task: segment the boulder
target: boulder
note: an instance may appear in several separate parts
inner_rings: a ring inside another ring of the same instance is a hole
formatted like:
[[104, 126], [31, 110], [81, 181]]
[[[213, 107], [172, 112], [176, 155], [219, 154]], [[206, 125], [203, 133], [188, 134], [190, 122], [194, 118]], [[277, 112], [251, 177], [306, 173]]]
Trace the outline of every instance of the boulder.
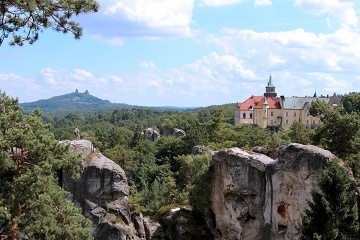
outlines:
[[291, 144], [279, 151], [279, 156], [276, 160], [261, 154], [241, 150], [237, 148], [222, 150], [215, 153], [212, 160], [212, 165], [210, 169], [212, 189], [211, 198], [211, 209], [214, 214], [216, 227], [212, 230], [216, 239], [300, 239], [301, 216], [307, 206], [307, 200], [311, 199], [311, 190], [320, 191], [317, 181], [322, 169], [335, 157], [330, 152], [311, 145]]
[[176, 137], [179, 137], [186, 136], [186, 134], [184, 130], [176, 128], [174, 128], [174, 133], [172, 134]]
[[143, 133], [146, 140], [150, 141], [154, 141], [160, 137], [160, 135], [157, 131], [152, 128], [148, 128], [144, 130]]

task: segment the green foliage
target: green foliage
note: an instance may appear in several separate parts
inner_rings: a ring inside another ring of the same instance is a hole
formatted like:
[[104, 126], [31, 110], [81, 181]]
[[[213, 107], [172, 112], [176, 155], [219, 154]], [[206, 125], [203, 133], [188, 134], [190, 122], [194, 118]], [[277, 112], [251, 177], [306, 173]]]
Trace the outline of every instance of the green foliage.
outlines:
[[360, 113], [360, 93], [357, 93], [353, 92], [355, 93], [350, 93], [346, 95], [342, 98], [342, 103], [344, 108], [347, 113], [354, 113], [352, 112]]
[[208, 140], [208, 136], [205, 125], [201, 123], [196, 119], [190, 118], [192, 119], [189, 119], [187, 124], [186, 127], [186, 135], [183, 139], [184, 143], [184, 147], [186, 148], [188, 153], [190, 153], [192, 148], [197, 145], [205, 145]]
[[209, 172], [204, 172], [204, 173], [198, 176], [194, 183], [194, 186], [190, 189], [189, 200], [190, 205], [196, 210], [201, 212], [211, 206], [211, 198], [210, 200], [211, 192], [211, 176]]
[[321, 117], [323, 115], [328, 111], [328, 106], [325, 101], [319, 99], [315, 99], [317, 100], [311, 102], [311, 105], [309, 111], [310, 115], [315, 116]]
[[177, 180], [178, 178], [178, 184], [181, 189], [190, 188], [191, 188], [200, 177], [203, 174], [208, 170], [211, 160], [211, 155], [209, 154], [205, 154], [201, 155], [185, 155], [179, 156], [175, 159], [180, 167], [178, 173]]
[[357, 221], [357, 215], [355, 191], [355, 187], [349, 178], [349, 175], [345, 169], [341, 168], [334, 159], [323, 172], [318, 181], [322, 193], [312, 191], [312, 201], [308, 201], [309, 207], [302, 219], [302, 223], [301, 232], [304, 239], [322, 239], [326, 240], [341, 239], [358, 239], [359, 235], [359, 224]]
[[272, 135], [272, 139], [271, 142], [270, 147], [277, 147], [283, 145], [287, 145], [291, 143], [292, 141], [291, 137], [290, 136], [290, 131], [288, 130], [282, 130], [277, 132]]
[[290, 128], [289, 135], [290, 139], [291, 137], [291, 142], [296, 143], [306, 144], [310, 144], [311, 142], [310, 136], [311, 132], [308, 130], [307, 130], [305, 126], [300, 122], [295, 121]]
[[155, 145], [157, 149], [157, 153], [155, 157], [157, 158], [158, 163], [169, 163], [172, 171], [178, 171], [179, 167], [176, 161], [175, 162], [175, 157], [179, 156], [180, 155], [186, 154], [186, 150], [184, 147], [182, 139], [177, 137], [171, 136], [167, 136], [169, 137], [162, 137], [155, 142]]
[[0, 46], [6, 37], [13, 36], [10, 45], [15, 45], [22, 46], [25, 42], [32, 44], [39, 39], [39, 32], [49, 28], [61, 33], [72, 33], [77, 40], [82, 36], [82, 29], [79, 24], [73, 20], [74, 16], [84, 13], [97, 12], [99, 6], [94, 0], [54, 0], [42, 1], [28, 0], [26, 1], [16, 0], [14, 1], [2, 1], [0, 8], [1, 25]]
[[49, 131], [49, 126], [42, 123], [41, 118], [41, 112], [37, 110], [27, 116], [23, 116], [16, 100], [8, 97], [0, 91], [0, 138], [1, 142], [0, 149], [0, 225], [2, 229], [2, 237], [15, 239], [19, 233], [24, 234], [31, 239], [58, 239], [62, 238], [73, 239], [88, 239], [92, 237], [88, 227], [89, 223], [76, 207], [70, 202], [66, 200], [66, 192], [58, 186], [54, 177], [54, 173], [63, 169], [67, 170], [72, 176], [76, 176], [81, 164], [81, 158], [71, 155], [67, 145], [59, 143]]
[[360, 115], [355, 113], [347, 114], [341, 114], [340, 111], [334, 110], [324, 115], [323, 120], [323, 124], [315, 129], [315, 133], [312, 137], [314, 142], [329, 150], [340, 157], [346, 158], [350, 154], [357, 154], [358, 152], [360, 141], [359, 139], [360, 135]]
[[234, 129], [235, 133], [232, 139], [236, 142], [236, 146], [242, 148], [247, 148], [255, 146], [271, 146], [273, 141], [272, 140], [272, 135], [270, 131], [268, 130], [261, 129], [259, 126], [255, 125], [237, 125]]

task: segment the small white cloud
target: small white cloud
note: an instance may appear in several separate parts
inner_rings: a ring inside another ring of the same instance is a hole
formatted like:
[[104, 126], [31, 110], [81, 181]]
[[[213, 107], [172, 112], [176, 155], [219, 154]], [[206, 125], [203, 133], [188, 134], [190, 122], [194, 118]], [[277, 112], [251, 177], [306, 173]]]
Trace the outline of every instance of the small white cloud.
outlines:
[[312, 82], [306, 79], [302, 78], [298, 81], [299, 85], [306, 86], [311, 86], [312, 84]]
[[81, 81], [87, 80], [95, 77], [93, 75], [91, 72], [85, 70], [79, 69], [75, 69], [73, 73], [71, 75], [72, 78], [76, 80]]
[[140, 64], [141, 67], [149, 69], [154, 68], [155, 68], [155, 64], [151, 61], [141, 61]]
[[56, 72], [54, 71], [50, 68], [45, 68], [41, 70], [40, 71], [40, 72], [43, 78], [47, 84], [54, 86], [58, 85], [58, 83], [56, 79]]
[[283, 64], [287, 62], [288, 61], [284, 58], [280, 56], [276, 56], [276, 55], [270, 53], [269, 56], [269, 58], [268, 58], [271, 65], [273, 66]]
[[267, 6], [272, 5], [272, 1], [270, 0], [255, 0], [254, 3], [256, 6]]
[[242, 2], [242, 0], [203, 0], [199, 3], [202, 5], [204, 5], [214, 7], [218, 7], [222, 6], [229, 5], [237, 4]]

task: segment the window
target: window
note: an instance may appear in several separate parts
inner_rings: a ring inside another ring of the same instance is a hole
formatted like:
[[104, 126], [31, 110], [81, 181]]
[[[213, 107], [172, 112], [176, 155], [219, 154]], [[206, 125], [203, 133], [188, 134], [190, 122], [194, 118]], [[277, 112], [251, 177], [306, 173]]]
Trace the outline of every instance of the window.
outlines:
[[245, 120], [246, 117], [246, 113], [243, 113], [243, 117]]
[[272, 119], [271, 121], [271, 125], [274, 125], [274, 123]]
[[296, 112], [294, 112], [294, 117], [296, 117]]
[[273, 116], [273, 112], [271, 112], [271, 116]]
[[288, 125], [288, 119], [286, 119], [286, 125]]
[[288, 117], [288, 112], [286, 112], [286, 117]]
[[252, 113], [250, 113], [250, 117], [252, 120], [253, 116]]
[[306, 122], [308, 125], [309, 121], [309, 120], [307, 120]]

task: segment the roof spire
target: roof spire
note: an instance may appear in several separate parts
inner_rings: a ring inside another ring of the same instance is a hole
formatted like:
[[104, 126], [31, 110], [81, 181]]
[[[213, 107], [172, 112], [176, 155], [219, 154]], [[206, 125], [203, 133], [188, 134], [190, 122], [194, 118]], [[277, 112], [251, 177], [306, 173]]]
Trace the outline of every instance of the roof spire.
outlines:
[[272, 83], [272, 77], [270, 74], [269, 80], [267, 86], [268, 87], [274, 87]]
[[317, 97], [316, 89], [315, 88], [315, 92], [313, 96], [313, 97]]

